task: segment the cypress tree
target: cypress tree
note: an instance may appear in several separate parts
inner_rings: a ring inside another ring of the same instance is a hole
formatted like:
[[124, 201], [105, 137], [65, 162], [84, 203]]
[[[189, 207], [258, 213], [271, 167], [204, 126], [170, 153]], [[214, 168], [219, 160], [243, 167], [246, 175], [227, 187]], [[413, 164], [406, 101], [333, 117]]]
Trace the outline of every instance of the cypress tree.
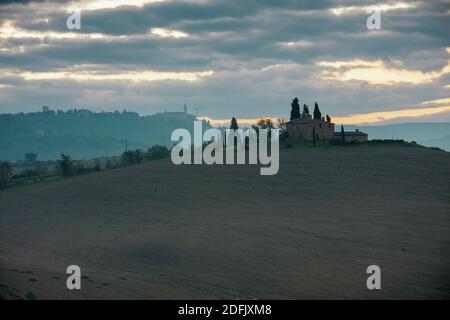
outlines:
[[302, 117], [306, 117], [310, 115], [309, 110], [309, 109], [308, 105], [304, 104], [302, 112]]
[[291, 115], [290, 120], [292, 120], [300, 118], [300, 111], [299, 100], [296, 96], [293, 100], [293, 101], [291, 104]]
[[237, 122], [236, 118], [234, 117], [232, 117], [231, 122], [230, 129], [235, 130], [237, 130], [239, 128]]
[[321, 113], [318, 105], [316, 101], [314, 109], [313, 114], [314, 119], [318, 119], [320, 120], [322, 118], [322, 114]]

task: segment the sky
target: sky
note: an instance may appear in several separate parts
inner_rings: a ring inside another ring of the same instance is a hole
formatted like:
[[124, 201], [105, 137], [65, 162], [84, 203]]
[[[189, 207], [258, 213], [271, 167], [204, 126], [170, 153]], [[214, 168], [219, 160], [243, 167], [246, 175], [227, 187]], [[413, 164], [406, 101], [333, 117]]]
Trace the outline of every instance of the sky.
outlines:
[[[335, 0], [313, 1], [291, 0], [173, 0], [11, 1], [0, 1], [0, 113], [33, 112], [46, 105], [54, 109], [86, 108], [97, 111], [132, 110], [144, 115], [166, 111], [181, 111], [186, 103], [189, 111], [219, 124], [227, 123], [233, 115], [243, 123], [264, 117], [289, 118], [291, 100], [298, 96], [301, 105], [318, 103], [323, 114], [329, 114], [335, 123], [352, 124], [377, 124], [427, 121], [450, 122], [450, 1], [393, 1]], [[367, 28], [367, 19], [374, 13], [366, 10], [373, 6], [380, 10], [380, 30]], [[68, 29], [66, 21], [76, 10], [80, 12], [80, 29]]]

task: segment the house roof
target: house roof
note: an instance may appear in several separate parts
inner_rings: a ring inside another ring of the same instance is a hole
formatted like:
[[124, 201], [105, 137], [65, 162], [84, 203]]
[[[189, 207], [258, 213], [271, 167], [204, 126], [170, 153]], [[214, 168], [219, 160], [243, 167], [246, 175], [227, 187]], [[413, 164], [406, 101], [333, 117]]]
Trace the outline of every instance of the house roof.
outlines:
[[[304, 118], [296, 118], [298, 119], [294, 119], [287, 122], [289, 124], [307, 124], [315, 122], [329, 123], [325, 120], [320, 119]], [[333, 123], [331, 123], [331, 124], [335, 124]]]

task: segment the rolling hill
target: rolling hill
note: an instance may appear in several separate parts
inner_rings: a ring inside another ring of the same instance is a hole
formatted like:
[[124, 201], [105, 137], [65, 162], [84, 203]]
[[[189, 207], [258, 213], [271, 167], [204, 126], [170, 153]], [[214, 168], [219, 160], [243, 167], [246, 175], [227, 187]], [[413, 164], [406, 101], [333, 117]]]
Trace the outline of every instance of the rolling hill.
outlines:
[[[259, 166], [209, 166], [197, 165], [175, 166], [169, 161], [164, 160], [0, 192], [0, 262], [0, 294], [7, 299], [24, 298], [30, 291], [39, 299], [105, 299], [109, 298], [170, 299], [226, 298], [231, 299], [315, 299], [319, 298], [360, 299], [398, 298], [413, 299], [450, 298], [450, 198], [450, 153], [411, 146], [338, 146], [334, 147], [287, 149], [281, 152], [280, 173], [275, 176], [259, 176]], [[366, 287], [366, 267], [373, 264], [380, 265], [382, 274], [382, 290], [370, 292]], [[83, 275], [82, 290], [66, 290], [66, 267], [74, 264], [80, 266]]]
[[[64, 112], [59, 110], [43, 112], [11, 114], [0, 114], [0, 159], [12, 161], [23, 159], [26, 152], [38, 153], [38, 160], [54, 160], [59, 158], [60, 153], [66, 153], [77, 159], [87, 159], [99, 157], [120, 155], [125, 149], [125, 140], [129, 149], [145, 149], [157, 144], [168, 146], [172, 145], [170, 138], [172, 131], [178, 128], [185, 128], [192, 131], [195, 116], [181, 112], [173, 112], [161, 113], [148, 116], [141, 116], [134, 112], [102, 112], [98, 113], [83, 109], [75, 109]], [[205, 128], [209, 125], [204, 122]]]

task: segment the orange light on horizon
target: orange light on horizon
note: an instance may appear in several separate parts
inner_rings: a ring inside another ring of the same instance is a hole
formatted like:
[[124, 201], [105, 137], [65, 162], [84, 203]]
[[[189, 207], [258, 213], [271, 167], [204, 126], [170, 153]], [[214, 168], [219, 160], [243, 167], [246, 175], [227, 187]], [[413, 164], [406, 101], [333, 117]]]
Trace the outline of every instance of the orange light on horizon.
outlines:
[[[419, 108], [415, 108], [398, 110], [374, 112], [332, 117], [332, 122], [341, 125], [358, 125], [382, 123], [382, 122], [402, 118], [415, 118], [442, 113], [450, 112], [450, 105], [446, 106], [433, 107]], [[238, 118], [238, 125], [243, 126], [248, 126], [255, 125], [259, 119], [270, 119], [276, 124], [279, 118], [277, 117], [263, 117], [254, 119], [244, 118]], [[229, 126], [231, 119], [214, 119], [207, 116], [202, 116], [197, 119], [202, 120], [209, 121], [212, 126]]]
[[450, 106], [442, 106], [438, 107], [419, 108], [411, 109], [396, 110], [388, 111], [374, 112], [363, 114], [357, 114], [339, 117], [339, 116], [331, 118], [333, 122], [338, 124], [349, 125], [353, 124], [355, 125], [380, 123], [380, 122], [402, 118], [414, 118], [437, 114], [446, 112], [450, 112]]

